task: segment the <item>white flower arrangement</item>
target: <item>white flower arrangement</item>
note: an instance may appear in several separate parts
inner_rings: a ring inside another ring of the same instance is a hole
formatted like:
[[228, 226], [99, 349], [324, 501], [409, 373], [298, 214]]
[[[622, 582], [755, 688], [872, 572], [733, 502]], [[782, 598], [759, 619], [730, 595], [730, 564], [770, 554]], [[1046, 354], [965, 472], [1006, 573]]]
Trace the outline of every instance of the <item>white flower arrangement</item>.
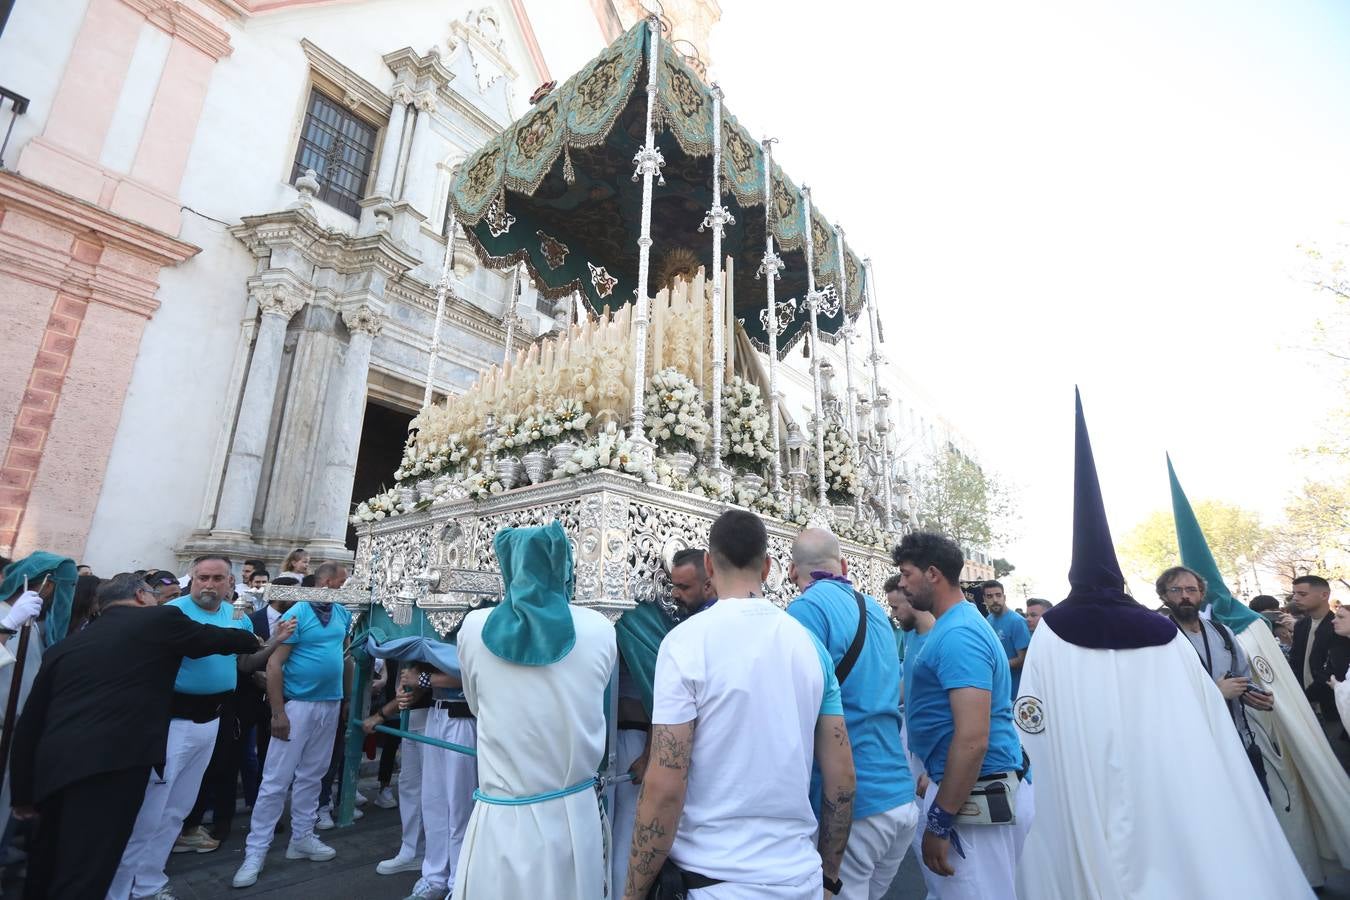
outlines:
[[[823, 436], [827, 497], [831, 503], [848, 503], [863, 493], [858, 452], [855, 442], [842, 425], [835, 421], [828, 421]], [[817, 471], [814, 454], [809, 471], [813, 480]]]
[[689, 493], [715, 500], [726, 501], [730, 499], [730, 494], [724, 494], [718, 481], [709, 470], [700, 466], [694, 471], [692, 480], [686, 489]]
[[398, 514], [398, 500], [396, 489], [390, 489], [359, 504], [348, 520], [354, 525], [360, 525], [381, 520]]
[[729, 467], [737, 471], [765, 475], [772, 456], [771, 421], [758, 386], [734, 375], [725, 386], [723, 394], [723, 417], [725, 428], [723, 439], [723, 455]]
[[553, 438], [583, 440], [586, 429], [593, 418], [581, 401], [570, 398], [559, 398], [552, 404], [551, 413], [557, 431]]
[[710, 429], [701, 394], [693, 381], [673, 367], [657, 371], [652, 377], [646, 395], [646, 430], [648, 438], [660, 448], [668, 452], [688, 452], [696, 454], [702, 450], [707, 440]]
[[644, 466], [634, 444], [611, 423], [610, 427], [574, 452], [571, 458], [560, 467], [560, 474], [567, 476], [574, 476], [587, 472], [602, 469], [609, 469], [639, 476], [648, 482], [656, 479], [655, 471]]

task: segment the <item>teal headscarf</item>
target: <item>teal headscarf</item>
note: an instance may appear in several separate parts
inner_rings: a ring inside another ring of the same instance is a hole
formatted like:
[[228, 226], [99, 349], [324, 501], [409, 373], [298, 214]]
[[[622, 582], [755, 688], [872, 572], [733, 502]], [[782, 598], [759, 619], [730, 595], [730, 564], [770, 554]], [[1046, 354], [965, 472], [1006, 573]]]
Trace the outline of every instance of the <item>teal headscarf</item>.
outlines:
[[576, 636], [569, 603], [573, 593], [574, 572], [570, 543], [561, 525], [555, 522], [542, 527], [504, 529], [498, 532], [493, 541], [505, 587], [504, 601], [489, 613], [482, 632], [483, 642], [494, 655], [511, 662], [529, 666], [550, 665], [565, 657], [575, 644]]
[[26, 576], [30, 589], [37, 590], [44, 576], [49, 576], [55, 587], [52, 601], [45, 616], [44, 645], [50, 647], [65, 636], [69, 623], [74, 590], [79, 575], [74, 560], [51, 553], [38, 551], [22, 559], [14, 561], [4, 569], [3, 580], [0, 584], [0, 601], [7, 601], [23, 589]]
[[1242, 632], [1253, 622], [1262, 617], [1234, 598], [1225, 584], [1193, 510], [1179, 483], [1169, 455], [1167, 462], [1172, 498], [1175, 526], [1182, 563], [1200, 574], [1208, 584], [1204, 603], [1211, 605], [1211, 618], [1223, 624], [1236, 634]]

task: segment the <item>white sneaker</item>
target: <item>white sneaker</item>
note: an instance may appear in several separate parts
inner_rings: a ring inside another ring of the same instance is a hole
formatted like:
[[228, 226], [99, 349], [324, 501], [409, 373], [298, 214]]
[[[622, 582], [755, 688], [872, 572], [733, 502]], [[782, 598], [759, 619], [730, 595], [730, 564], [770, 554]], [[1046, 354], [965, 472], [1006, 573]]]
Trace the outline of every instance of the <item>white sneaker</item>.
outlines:
[[438, 887], [427, 878], [420, 878], [416, 883], [411, 894], [403, 900], [441, 900], [446, 889], [444, 886]]
[[379, 862], [376, 868], [377, 875], [389, 875], [412, 871], [420, 871], [422, 864], [422, 857], [412, 854], [406, 855], [401, 852], [393, 858]]
[[319, 809], [315, 828], [320, 831], [324, 831], [332, 829], [335, 825], [330, 808], [326, 806]]
[[391, 787], [385, 787], [379, 791], [373, 802], [378, 808], [388, 809], [397, 808], [398, 802]]
[[232, 884], [233, 888], [246, 888], [255, 884], [264, 863], [264, 857], [252, 857], [246, 856], [242, 864], [233, 877]]
[[362, 810], [353, 808], [353, 821], [363, 818], [364, 814]]
[[291, 842], [288, 846], [285, 855], [287, 859], [308, 859], [314, 861], [324, 861], [334, 858], [336, 854], [336, 850], [320, 841], [316, 836], [312, 835], [299, 842]]
[[368, 802], [368, 798], [358, 790], [355, 792], [354, 807], [364, 807]]

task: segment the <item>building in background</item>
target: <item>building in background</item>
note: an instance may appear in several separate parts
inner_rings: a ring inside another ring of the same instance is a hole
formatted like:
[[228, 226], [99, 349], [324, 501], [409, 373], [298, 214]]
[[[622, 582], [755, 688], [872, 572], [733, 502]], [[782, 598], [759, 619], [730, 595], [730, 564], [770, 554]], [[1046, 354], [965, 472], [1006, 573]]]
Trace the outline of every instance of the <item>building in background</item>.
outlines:
[[[502, 356], [512, 277], [482, 267], [464, 241], [455, 249], [436, 364], [429, 353], [447, 232], [449, 186], [457, 164], [521, 114], [538, 85], [569, 76], [646, 13], [638, 0], [361, 0], [17, 0], [0, 36], [0, 176], [0, 306], [8, 324], [0, 366], [0, 554], [17, 555], [41, 548], [71, 555], [103, 572], [162, 565], [207, 551], [276, 560], [302, 545], [317, 559], [349, 559], [351, 501], [377, 494], [391, 478], [430, 375], [436, 397], [460, 391]], [[943, 446], [970, 447], [895, 364], [881, 372], [890, 393], [896, 510], [913, 515], [905, 483]], [[706, 73], [708, 36], [721, 14], [717, 0], [665, 0], [662, 11], [674, 45]], [[571, 304], [541, 303], [527, 283], [520, 292], [518, 344], [568, 322]], [[783, 369], [789, 401], [810, 406], [810, 380], [800, 356]], [[857, 390], [871, 378], [860, 341], [853, 354]], [[843, 381], [842, 345], [824, 348]], [[984, 548], [967, 548], [971, 569], [988, 564]]]

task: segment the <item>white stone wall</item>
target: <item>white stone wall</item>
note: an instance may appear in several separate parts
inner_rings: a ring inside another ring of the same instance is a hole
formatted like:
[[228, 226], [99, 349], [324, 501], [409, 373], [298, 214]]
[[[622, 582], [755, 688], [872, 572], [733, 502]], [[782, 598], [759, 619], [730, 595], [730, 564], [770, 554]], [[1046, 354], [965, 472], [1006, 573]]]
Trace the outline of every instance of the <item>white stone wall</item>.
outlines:
[[[0, 37], [0, 85], [28, 98], [30, 103], [27, 113], [16, 120], [2, 161], [5, 168], [13, 169], [24, 144], [41, 132], [90, 0], [42, 0], [16, 3]], [[0, 128], [8, 128], [10, 110], [7, 101], [0, 113]]]
[[[492, 79], [483, 55], [451, 51], [452, 24], [486, 5], [425, 0], [382, 0], [374, 2], [303, 7], [228, 25], [233, 50], [214, 70], [182, 185], [182, 237], [203, 249], [184, 265], [164, 271], [158, 296], [162, 305], [146, 328], [141, 348], [110, 348], [110, 352], [139, 353], [84, 557], [100, 573], [171, 563], [190, 532], [207, 526], [224, 467], [256, 317], [245, 283], [259, 265], [228, 229], [242, 218], [286, 209], [299, 194], [288, 182], [311, 86], [310, 63], [300, 43], [306, 39], [383, 92], [390, 92], [395, 77], [381, 57], [408, 46], [421, 56], [434, 45], [454, 77], [449, 86], [474, 108], [465, 111], [443, 101], [431, 122], [431, 138], [411, 162], [405, 194], [428, 220], [404, 235], [411, 254], [423, 261], [404, 278], [424, 295], [438, 278], [444, 247], [441, 226], [449, 168], [487, 137], [483, 118], [501, 127], [522, 111], [539, 78], [505, 4], [496, 7], [505, 54], [519, 77]], [[420, 384], [425, 376], [433, 314], [424, 297], [423, 303], [390, 303], [386, 325], [373, 343], [370, 367]], [[467, 387], [477, 369], [500, 356], [501, 346], [448, 325], [443, 332], [437, 388], [454, 391]], [[602, 46], [587, 2], [550, 2], [551, 43], [587, 44], [586, 59]], [[455, 292], [494, 318], [502, 314], [507, 279], [478, 267], [461, 265]], [[317, 201], [314, 210], [322, 225], [355, 235], [359, 220]], [[55, 0], [49, 4], [18, 4], [16, 20], [26, 7], [41, 6], [63, 12], [72, 39], [83, 3]], [[573, 5], [578, 39], [568, 42], [556, 30], [558, 5]], [[534, 291], [526, 289], [521, 311], [539, 331], [550, 321], [535, 312]], [[61, 71], [36, 58], [25, 63], [54, 86]], [[11, 54], [0, 52], [0, 73], [6, 72]], [[298, 409], [288, 416], [318, 416], [318, 410]], [[553, 71], [560, 81], [571, 71]]]

